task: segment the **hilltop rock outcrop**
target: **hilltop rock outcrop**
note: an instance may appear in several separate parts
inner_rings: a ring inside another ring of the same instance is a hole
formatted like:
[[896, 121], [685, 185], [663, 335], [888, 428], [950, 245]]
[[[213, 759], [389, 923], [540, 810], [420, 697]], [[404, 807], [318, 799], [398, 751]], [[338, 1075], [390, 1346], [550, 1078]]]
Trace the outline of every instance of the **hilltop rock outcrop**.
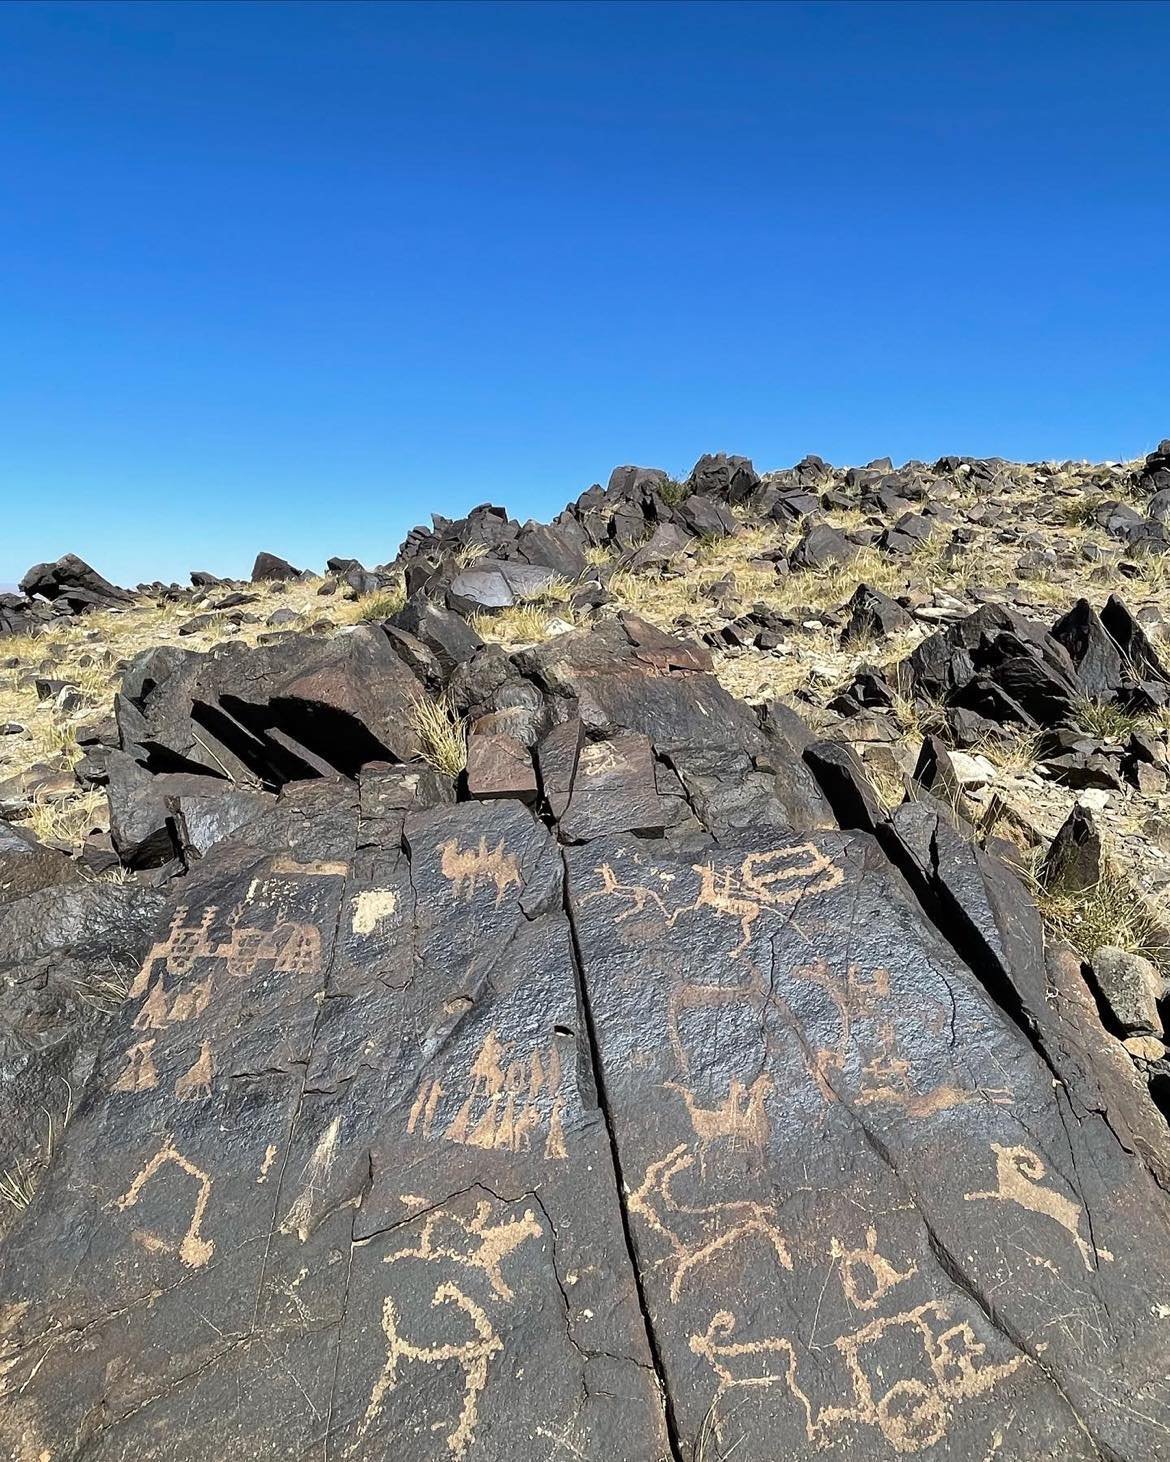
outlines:
[[[1168, 1456], [1161, 1413], [1168, 1317], [1158, 1286], [1170, 1269], [1170, 1131], [1118, 1040], [1106, 1030], [1078, 963], [1046, 948], [1023, 884], [931, 798], [882, 813], [855, 762], [779, 706], [760, 713], [729, 696], [710, 673], [710, 653], [628, 614], [514, 653], [459, 637], [438, 606], [416, 604], [407, 623], [199, 656], [161, 650], [134, 663], [122, 691], [110, 788], [127, 806], [128, 883], [76, 882], [45, 849], [0, 845], [8, 879], [0, 1086], [9, 1128], [32, 1142], [33, 1116], [67, 1082], [71, 1109], [37, 1193], [0, 1250], [0, 1440], [11, 1457], [388, 1457], [410, 1462], [630, 1462], [818, 1457], [1149, 1459]], [[1019, 698], [1019, 660], [1056, 688], [1076, 687], [1084, 615], [1072, 646], [994, 616], [954, 634], [913, 663], [922, 685], [966, 685], [955, 659]], [[425, 764], [411, 708], [439, 688], [479, 749], [458, 779]], [[128, 1000], [87, 1016], [74, 1003], [106, 956], [135, 968]], [[711, 460], [699, 475], [728, 497], [761, 490], [741, 459]], [[635, 475], [617, 493], [661, 497], [662, 479]]]

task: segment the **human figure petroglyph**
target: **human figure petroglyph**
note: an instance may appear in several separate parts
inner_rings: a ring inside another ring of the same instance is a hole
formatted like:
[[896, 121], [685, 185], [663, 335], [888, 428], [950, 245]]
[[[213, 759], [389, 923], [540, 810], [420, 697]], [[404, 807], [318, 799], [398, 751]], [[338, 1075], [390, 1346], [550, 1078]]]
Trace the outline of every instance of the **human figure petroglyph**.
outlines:
[[126, 1066], [110, 1088], [111, 1092], [130, 1093], [152, 1089], [158, 1085], [158, 1077], [152, 1054], [155, 1043], [154, 1038], [132, 1044], [125, 1053]]
[[461, 847], [454, 838], [440, 845], [440, 868], [445, 877], [452, 883], [454, 896], [469, 901], [475, 896], [480, 880], [494, 885], [496, 892], [495, 907], [501, 906], [510, 887], [523, 888], [518, 860], [507, 849], [503, 838], [491, 850], [487, 846], [486, 837], [481, 836], [477, 847]]
[[180, 1101], [189, 1101], [205, 1099], [211, 1095], [211, 1085], [215, 1070], [214, 1054], [209, 1042], [203, 1041], [200, 1053], [187, 1071], [176, 1080], [174, 1090], [175, 1098]]
[[539, 1134], [544, 1135], [543, 1154], [547, 1159], [567, 1157], [563, 1122], [562, 1073], [560, 1055], [555, 1042], [520, 1057], [513, 1057], [515, 1043], [503, 1043], [494, 1030], [488, 1032], [471, 1062], [465, 1081], [456, 1092], [448, 1092], [438, 1078], [423, 1077], [407, 1121], [407, 1133], [433, 1136], [437, 1114], [445, 1096], [457, 1097], [459, 1089], [466, 1093], [454, 1115], [437, 1134], [445, 1140], [491, 1150], [519, 1153], [531, 1150]]
[[[831, 891], [844, 881], [844, 870], [809, 842], [771, 851], [746, 855], [739, 868], [717, 872], [713, 863], [693, 864], [691, 870], [699, 876], [698, 888], [693, 901], [668, 909], [664, 896], [647, 884], [624, 883], [617, 877], [611, 864], [603, 862], [595, 871], [601, 879], [601, 888], [582, 895], [582, 903], [601, 895], [630, 901], [631, 907], [616, 917], [618, 924], [645, 911], [651, 905], [657, 909], [669, 929], [684, 915], [709, 910], [717, 918], [731, 918], [740, 924], [740, 941], [730, 956], [738, 959], [752, 943], [754, 923], [763, 915], [797, 903], [807, 895]], [[787, 864], [782, 860], [799, 859], [803, 855], [806, 861]]]
[[743, 1241], [755, 1240], [770, 1248], [777, 1262], [786, 1270], [792, 1270], [791, 1255], [771, 1205], [747, 1199], [726, 1201], [707, 1205], [689, 1205], [679, 1200], [672, 1189], [675, 1179], [695, 1166], [698, 1156], [683, 1143], [661, 1160], [650, 1164], [639, 1188], [629, 1196], [629, 1210], [639, 1215], [653, 1231], [668, 1241], [674, 1271], [669, 1291], [672, 1302], [677, 1302], [687, 1281], [695, 1271]]
[[917, 1264], [912, 1264], [907, 1270], [899, 1270], [877, 1250], [877, 1230], [872, 1225], [867, 1228], [865, 1245], [859, 1248], [847, 1248], [838, 1237], [832, 1237], [829, 1254], [839, 1263], [842, 1289], [849, 1302], [858, 1309], [866, 1311], [874, 1309], [882, 1298], [900, 1283], [917, 1274]]
[[159, 1150], [145, 1165], [132, 1182], [126, 1192], [112, 1203], [119, 1213], [136, 1206], [145, 1187], [160, 1170], [170, 1164], [197, 1181], [198, 1191], [189, 1225], [178, 1244], [148, 1230], [135, 1230], [134, 1238], [151, 1252], [176, 1253], [182, 1262], [191, 1268], [202, 1268], [214, 1253], [214, 1241], [203, 1238], [201, 1230], [213, 1183], [212, 1178], [179, 1152], [170, 1138], [166, 1138]]
[[700, 1105], [692, 1091], [686, 1086], [670, 1081], [664, 1083], [665, 1088], [681, 1096], [686, 1106], [693, 1130], [698, 1139], [700, 1168], [704, 1165], [707, 1148], [715, 1143], [726, 1143], [733, 1151], [751, 1147], [761, 1153], [769, 1137], [769, 1123], [765, 1102], [775, 1087], [770, 1075], [760, 1074], [748, 1088], [740, 1079], [731, 1079], [727, 1097], [714, 1106], [706, 1107]]
[[1093, 1271], [1101, 1261], [1112, 1262], [1114, 1256], [1109, 1250], [1094, 1247], [1081, 1236], [1080, 1227], [1083, 1206], [1052, 1188], [1044, 1186], [1043, 1180], [1048, 1174], [1047, 1166], [1035, 1152], [1022, 1146], [1005, 1146], [992, 1141], [991, 1147], [996, 1156], [996, 1189], [971, 1192], [964, 1195], [968, 1200], [1012, 1202], [1033, 1213], [1050, 1218], [1066, 1230], [1075, 1243], [1087, 1271]]
[[[382, 1307], [382, 1327], [387, 1343], [387, 1360], [373, 1388], [358, 1434], [359, 1442], [380, 1413], [387, 1393], [397, 1386], [403, 1361], [432, 1366], [456, 1364], [463, 1374], [463, 1393], [459, 1414], [445, 1440], [450, 1456], [460, 1460], [470, 1446], [478, 1420], [479, 1399], [487, 1385], [489, 1362], [503, 1347], [488, 1311], [491, 1306], [503, 1313], [515, 1298], [515, 1291], [504, 1275], [504, 1264], [523, 1244], [544, 1234], [531, 1209], [521, 1216], [492, 1221], [492, 1203], [478, 1202], [471, 1218], [443, 1208], [428, 1213], [420, 1221], [412, 1243], [384, 1256], [383, 1262], [391, 1266], [413, 1261], [436, 1266], [437, 1281], [429, 1307], [464, 1316], [469, 1330], [466, 1340], [441, 1342], [412, 1340], [405, 1332], [399, 1305], [389, 1294]], [[487, 1283], [481, 1304], [467, 1292], [473, 1279]], [[467, 1276], [458, 1283], [451, 1277], [452, 1270]]]
[[[800, 1358], [793, 1342], [782, 1334], [737, 1341], [735, 1315], [723, 1309], [715, 1314], [703, 1333], [690, 1336], [690, 1350], [705, 1359], [719, 1380], [712, 1406], [717, 1418], [719, 1402], [733, 1389], [784, 1387], [802, 1414], [807, 1441], [820, 1449], [833, 1444], [833, 1432], [847, 1424], [874, 1426], [897, 1453], [910, 1454], [940, 1442], [948, 1433], [957, 1404], [989, 1392], [1028, 1361], [1020, 1354], [1003, 1363], [986, 1361], [986, 1348], [967, 1322], [954, 1323], [950, 1305], [932, 1299], [895, 1315], [879, 1318], [831, 1342], [843, 1363], [850, 1393], [845, 1404], [816, 1405], [802, 1383]], [[904, 1368], [907, 1342], [919, 1344], [926, 1379], [903, 1374], [887, 1384], [894, 1361]]]

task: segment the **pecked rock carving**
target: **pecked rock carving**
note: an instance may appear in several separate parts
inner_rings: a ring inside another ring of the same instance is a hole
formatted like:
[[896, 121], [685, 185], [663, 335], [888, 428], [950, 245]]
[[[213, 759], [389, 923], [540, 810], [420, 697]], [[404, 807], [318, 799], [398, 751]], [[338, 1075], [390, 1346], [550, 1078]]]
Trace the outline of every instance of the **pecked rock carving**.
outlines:
[[[505, 660], [469, 645], [445, 673], [523, 713], [543, 794], [475, 800], [421, 767], [392, 707], [383, 706], [376, 753], [343, 721], [346, 686], [384, 655], [367, 637], [301, 676], [292, 651], [263, 655], [240, 698], [223, 681], [225, 659], [136, 687], [148, 760], [196, 759], [195, 727], [267, 786], [247, 817], [165, 880], [132, 947], [137, 974], [93, 1041], [40, 1190], [0, 1247], [0, 1457], [25, 1460], [298, 1457], [317, 1462], [773, 1462], [790, 1459], [1148, 1462], [1169, 1457], [1170, 1203], [1157, 1159], [1161, 1114], [1091, 1043], [1092, 1004], [1044, 954], [1026, 894], [1009, 871], [922, 803], [886, 818], [867, 805], [868, 832], [839, 825], [818, 789], [794, 728], [733, 703], [712, 681], [702, 654], [631, 620]], [[56, 887], [18, 893], [9, 909], [51, 896], [82, 912], [114, 905]], [[262, 711], [259, 686], [278, 682], [300, 708]], [[755, 491], [741, 461], [710, 459], [709, 472]], [[390, 678], [391, 700], [410, 692], [406, 670]]]

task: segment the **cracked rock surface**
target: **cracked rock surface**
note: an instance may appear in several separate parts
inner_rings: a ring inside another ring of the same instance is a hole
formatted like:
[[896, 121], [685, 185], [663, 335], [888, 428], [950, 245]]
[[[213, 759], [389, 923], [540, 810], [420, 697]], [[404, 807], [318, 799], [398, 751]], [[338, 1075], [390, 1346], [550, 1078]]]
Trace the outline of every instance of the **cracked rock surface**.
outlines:
[[[127, 1001], [69, 1047], [78, 1089], [40, 1190], [0, 1249], [0, 1455], [16, 1460], [354, 1458], [417, 1462], [776, 1462], [776, 1458], [1146, 1460], [1170, 1457], [1170, 1147], [1165, 1119], [1101, 1017], [1076, 960], [1047, 949], [1024, 887], [931, 799], [880, 813], [857, 766], [812, 744], [793, 716], [757, 715], [717, 685], [705, 654], [630, 618], [507, 657], [478, 648], [461, 670], [468, 709], [485, 716], [520, 707], [538, 793], [480, 799], [415, 758], [400, 713], [410, 674], [401, 663], [378, 687], [384, 649], [373, 630], [341, 666], [261, 660], [219, 741], [270, 794], [158, 879], [160, 892], [87, 884], [159, 916]], [[203, 681], [185, 665], [140, 743], [170, 777]], [[265, 695], [281, 704], [312, 675], [323, 714], [302, 717], [295, 757], [317, 777], [279, 780]], [[14, 909], [64, 896], [52, 886], [15, 896]], [[55, 950], [29, 937], [24, 969]], [[353, 722], [377, 725], [375, 758]]]

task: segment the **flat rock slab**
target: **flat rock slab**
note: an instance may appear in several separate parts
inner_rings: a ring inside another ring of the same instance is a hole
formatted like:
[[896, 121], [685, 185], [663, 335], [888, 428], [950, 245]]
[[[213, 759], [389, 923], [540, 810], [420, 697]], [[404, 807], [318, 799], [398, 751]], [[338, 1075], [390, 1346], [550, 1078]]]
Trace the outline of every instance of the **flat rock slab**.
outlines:
[[1166, 1456], [1154, 1382], [1142, 1357], [1166, 1354], [1167, 1318], [1152, 1309], [1151, 1255], [1166, 1274], [1167, 1230], [1145, 1205], [1162, 1206], [1148, 1175], [1098, 1119], [1075, 1113], [1030, 1042], [906, 900], [877, 844], [865, 837], [817, 834], [758, 853], [718, 849], [696, 865], [648, 840], [615, 840], [567, 850], [572, 908], [637, 1260], [681, 1446], [743, 1461], [820, 1455], [1063, 1458]]
[[363, 784], [360, 809], [339, 801], [313, 852], [276, 853], [249, 841], [219, 846], [199, 865], [170, 909], [105, 1050], [96, 1087], [0, 1269], [0, 1441], [13, 1457], [544, 1458], [557, 1455], [636, 1462], [670, 1456], [663, 1409], [628, 1257], [609, 1143], [591, 1079], [557, 850], [548, 832], [517, 802], [410, 810], [399, 778]]
[[[884, 819], [840, 760], [825, 785], [877, 834], [838, 831], [804, 761], [799, 730], [756, 717], [634, 623], [515, 658], [569, 716], [536, 750], [551, 820], [514, 797], [454, 803], [452, 784], [414, 763], [291, 785], [195, 863], [168, 903], [126, 1003], [116, 1013], [39, 1194], [0, 1251], [0, 1456], [42, 1459], [391, 1459], [406, 1462], [788, 1462], [792, 1459], [1143, 1462], [1169, 1458], [1170, 1278], [1166, 1126], [1120, 1045], [1107, 1041], [1079, 969], [1045, 961], [1036, 914], [1008, 870], [977, 849], [925, 798]], [[48, 905], [70, 908], [73, 889], [46, 888], [9, 904], [31, 959], [57, 957], [35, 941]]]

